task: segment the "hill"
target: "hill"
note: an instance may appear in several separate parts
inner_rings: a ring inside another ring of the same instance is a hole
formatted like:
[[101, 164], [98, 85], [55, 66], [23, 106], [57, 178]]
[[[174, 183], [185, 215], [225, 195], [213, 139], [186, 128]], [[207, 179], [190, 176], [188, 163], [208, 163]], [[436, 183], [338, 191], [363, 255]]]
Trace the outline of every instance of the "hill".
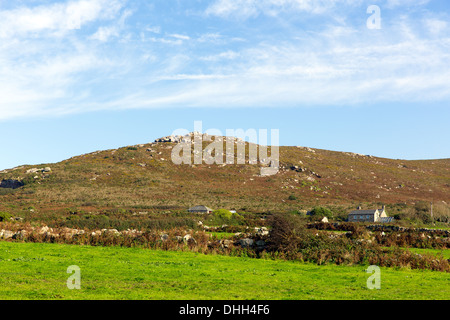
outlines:
[[[210, 164], [174, 164], [171, 160], [172, 151], [179, 141], [169, 138], [158, 139], [154, 142], [111, 150], [99, 151], [74, 157], [54, 164], [26, 165], [0, 172], [0, 180], [3, 186], [0, 190], [0, 210], [23, 216], [34, 212], [55, 214], [75, 208], [90, 212], [98, 212], [103, 210], [158, 211], [183, 211], [192, 205], [203, 204], [213, 208], [224, 208], [252, 212], [284, 212], [303, 209], [307, 210], [316, 205], [334, 206], [344, 211], [359, 205], [366, 207], [386, 205], [395, 206], [410, 206], [421, 202], [436, 203], [436, 215], [441, 211], [448, 213], [448, 204], [450, 200], [450, 159], [406, 161], [382, 158], [352, 153], [331, 151], [304, 147], [284, 146], [279, 147], [280, 169], [275, 175], [260, 176], [261, 164], [234, 164], [224, 165]], [[250, 143], [245, 143], [247, 161]], [[203, 150], [212, 142], [203, 141]]]

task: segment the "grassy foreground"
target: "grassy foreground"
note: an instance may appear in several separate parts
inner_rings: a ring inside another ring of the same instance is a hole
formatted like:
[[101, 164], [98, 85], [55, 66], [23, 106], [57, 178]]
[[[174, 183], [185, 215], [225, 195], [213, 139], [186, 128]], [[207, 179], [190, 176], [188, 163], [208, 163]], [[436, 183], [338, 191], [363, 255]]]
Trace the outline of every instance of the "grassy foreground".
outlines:
[[[0, 246], [0, 299], [164, 299], [173, 300], [222, 299], [226, 300], [239, 299], [283, 300], [290, 299], [450, 299], [450, 274], [441, 272], [386, 268], [381, 268], [381, 290], [370, 290], [365, 286], [369, 275], [363, 266], [340, 266], [330, 265], [320, 266], [298, 262], [265, 260], [215, 255], [205, 255], [189, 252], [178, 252], [158, 251], [136, 248], [78, 246], [55, 244], [5, 242], [1, 241]], [[81, 290], [69, 290], [65, 284], [69, 276], [66, 269], [73, 264], [81, 268]]]

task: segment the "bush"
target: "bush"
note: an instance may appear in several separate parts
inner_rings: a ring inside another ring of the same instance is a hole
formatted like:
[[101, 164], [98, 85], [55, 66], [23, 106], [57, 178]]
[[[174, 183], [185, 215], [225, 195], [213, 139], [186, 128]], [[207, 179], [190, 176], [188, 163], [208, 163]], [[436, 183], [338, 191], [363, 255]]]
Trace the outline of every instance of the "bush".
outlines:
[[245, 219], [240, 215], [236, 213], [233, 213], [228, 210], [224, 209], [219, 209], [214, 211], [213, 211], [212, 215], [210, 215], [207, 221], [207, 223], [215, 225], [228, 224], [234, 224], [238, 225], [242, 224]]
[[433, 222], [431, 217], [430, 214], [422, 211], [417, 211], [416, 214], [417, 219], [421, 221], [425, 224], [429, 224]]
[[0, 212], [0, 221], [7, 221], [11, 219], [9, 218], [13, 217], [8, 213], [4, 212]]
[[415, 212], [414, 219], [424, 223], [424, 224], [428, 224], [433, 222], [431, 217], [430, 210], [430, 205], [428, 202], [420, 201], [416, 203], [414, 208]]
[[271, 228], [270, 236], [269, 241], [269, 250], [278, 251], [287, 251], [292, 250], [291, 246], [296, 245], [296, 241], [293, 239], [303, 238], [307, 232], [306, 227], [304, 220], [297, 216], [293, 215], [275, 214], [269, 218], [269, 224]]
[[290, 195], [288, 198], [288, 200], [297, 200], [297, 197], [294, 195]]
[[213, 214], [217, 217], [224, 219], [231, 219], [233, 217], [233, 213], [228, 210], [224, 209], [220, 209], [213, 211]]
[[333, 217], [331, 210], [328, 210], [330, 209], [324, 207], [318, 206], [319, 207], [315, 207], [311, 212], [311, 216], [317, 216], [331, 218]]
[[437, 222], [450, 223], [450, 216], [443, 216], [436, 218], [436, 220]]

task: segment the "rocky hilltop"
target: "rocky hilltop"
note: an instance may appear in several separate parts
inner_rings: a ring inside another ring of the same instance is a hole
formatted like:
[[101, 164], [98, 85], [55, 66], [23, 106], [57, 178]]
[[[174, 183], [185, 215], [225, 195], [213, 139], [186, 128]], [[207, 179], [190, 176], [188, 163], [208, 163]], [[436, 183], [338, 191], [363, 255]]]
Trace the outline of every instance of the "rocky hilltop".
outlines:
[[[22, 166], [0, 172], [0, 210], [23, 210], [31, 207], [37, 210], [54, 212], [71, 207], [82, 207], [88, 210], [99, 210], [103, 208], [125, 208], [163, 210], [170, 208], [184, 209], [197, 204], [205, 204], [214, 208], [227, 208], [251, 211], [287, 211], [317, 204], [338, 205], [352, 207], [361, 204], [410, 204], [421, 201], [440, 203], [446, 207], [450, 200], [450, 159], [404, 161], [346, 152], [338, 152], [298, 146], [279, 146], [279, 169], [275, 175], [262, 176], [259, 171], [265, 164], [260, 162], [250, 163], [248, 154], [250, 143], [235, 140], [244, 144], [246, 163], [220, 164], [174, 164], [171, 160], [172, 150], [177, 144], [190, 141], [193, 145], [196, 136], [202, 135], [202, 151], [215, 140], [215, 136], [207, 136], [200, 133], [192, 133], [184, 136], [166, 136], [149, 143], [128, 146], [118, 149], [99, 151], [74, 157], [58, 163], [35, 166]], [[235, 145], [234, 157], [238, 157], [238, 149]]]

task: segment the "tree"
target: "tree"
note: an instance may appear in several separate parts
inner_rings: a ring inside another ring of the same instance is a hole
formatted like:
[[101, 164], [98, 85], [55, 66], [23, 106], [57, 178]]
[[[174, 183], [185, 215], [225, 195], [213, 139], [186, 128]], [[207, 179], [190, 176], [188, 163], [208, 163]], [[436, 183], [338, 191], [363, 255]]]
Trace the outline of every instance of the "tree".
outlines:
[[322, 217], [333, 218], [333, 216], [331, 210], [327, 208], [319, 206], [317, 206], [310, 212], [311, 216], [318, 216]]

